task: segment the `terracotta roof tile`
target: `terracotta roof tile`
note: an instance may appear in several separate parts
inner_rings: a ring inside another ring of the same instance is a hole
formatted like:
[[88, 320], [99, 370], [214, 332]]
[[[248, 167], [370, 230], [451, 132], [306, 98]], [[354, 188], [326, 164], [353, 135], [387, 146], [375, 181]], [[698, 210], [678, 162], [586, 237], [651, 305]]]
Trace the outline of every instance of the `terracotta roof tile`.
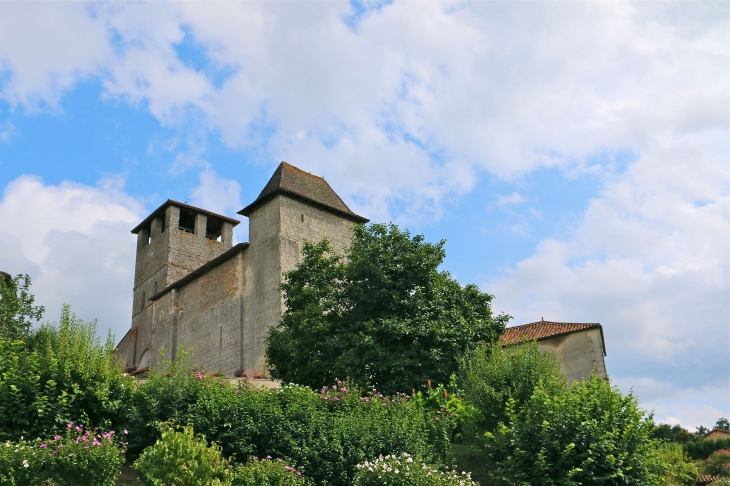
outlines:
[[237, 213], [242, 215], [247, 216], [271, 199], [277, 194], [282, 193], [294, 198], [317, 206], [324, 210], [338, 214], [358, 223], [365, 223], [369, 220], [352, 212], [324, 179], [301, 170], [285, 162], [282, 162], [255, 201]]
[[[545, 321], [536, 322], [507, 328], [500, 338], [501, 344], [506, 345], [516, 344], [526, 340], [541, 340], [595, 328], [600, 329], [602, 334], [602, 326], [598, 323], [569, 323]], [[604, 345], [604, 356], [605, 354], [605, 343]]]
[[697, 485], [711, 485], [712, 483], [721, 479], [720, 476], [704, 475], [700, 475], [697, 479]]

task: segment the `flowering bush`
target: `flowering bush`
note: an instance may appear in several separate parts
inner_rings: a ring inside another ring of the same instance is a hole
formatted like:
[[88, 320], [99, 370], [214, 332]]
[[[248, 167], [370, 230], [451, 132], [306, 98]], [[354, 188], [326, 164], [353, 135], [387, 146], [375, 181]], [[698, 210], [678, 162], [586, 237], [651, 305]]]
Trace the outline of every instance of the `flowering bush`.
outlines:
[[354, 479], [354, 486], [380, 486], [384, 485], [395, 486], [479, 486], [471, 478], [470, 473], [451, 471], [442, 471], [406, 453], [398, 455], [381, 456], [372, 462], [368, 461], [357, 465], [358, 470]]
[[0, 444], [0, 486], [17, 486], [41, 484], [50, 477], [51, 471], [50, 467], [48, 463], [51, 462], [47, 457], [45, 451], [39, 448], [38, 444], [22, 440], [18, 442], [7, 442]]
[[244, 458], [253, 456], [290, 458], [307, 472], [307, 476], [317, 483], [327, 482], [330, 486], [350, 485], [358, 464], [370, 458], [405, 451], [435, 463], [444, 461], [449, 448], [449, 431], [443, 420], [435, 421], [429, 411], [419, 406], [407, 394], [385, 397], [373, 390], [363, 397], [360, 391], [341, 381], [318, 393], [304, 386], [286, 385], [276, 389], [262, 389], [244, 377], [233, 385], [226, 380], [213, 377], [200, 370], [194, 372], [182, 359], [154, 371], [147, 382], [139, 387], [130, 419], [130, 427], [136, 442], [129, 447], [133, 454], [156, 442], [160, 432], [153, 425], [169, 419], [192, 425], [195, 431], [220, 444], [226, 457]]
[[121, 466], [124, 461], [126, 442], [117, 440], [114, 431], [106, 432], [84, 430], [83, 426], [70, 422], [67, 427], [67, 431], [64, 437], [57, 435], [47, 440], [37, 439], [33, 441], [7, 442], [0, 447], [0, 486], [29, 485], [47, 484], [53, 481], [59, 485], [88, 486], [113, 486], [120, 473]]
[[182, 427], [182, 431], [177, 431], [169, 424], [164, 424], [162, 428], [162, 437], [155, 445], [147, 448], [134, 465], [135, 469], [146, 483], [153, 486], [178, 485], [182, 484], [186, 485], [209, 486], [229, 484], [228, 471], [228, 462], [223, 458], [220, 447], [215, 444], [209, 446], [204, 436], [195, 435], [191, 426]]
[[268, 456], [262, 460], [255, 457], [251, 458], [247, 463], [235, 466], [232, 473], [232, 486], [302, 486], [311, 484], [311, 480], [307, 479], [302, 476], [302, 472], [281, 459], [274, 459]]

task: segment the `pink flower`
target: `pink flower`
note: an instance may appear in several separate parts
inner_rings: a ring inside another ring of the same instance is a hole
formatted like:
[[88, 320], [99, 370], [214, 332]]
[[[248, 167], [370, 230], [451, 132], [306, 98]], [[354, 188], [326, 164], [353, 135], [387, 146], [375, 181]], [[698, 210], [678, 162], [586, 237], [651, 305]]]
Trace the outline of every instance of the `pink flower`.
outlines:
[[47, 448], [47, 445], [44, 443], [43, 442], [40, 446], [40, 448], [44, 449]]
[[67, 426], [69, 429], [73, 427], [73, 422], [69, 422]]
[[128, 432], [125, 428], [123, 432], [126, 436], [128, 433]]

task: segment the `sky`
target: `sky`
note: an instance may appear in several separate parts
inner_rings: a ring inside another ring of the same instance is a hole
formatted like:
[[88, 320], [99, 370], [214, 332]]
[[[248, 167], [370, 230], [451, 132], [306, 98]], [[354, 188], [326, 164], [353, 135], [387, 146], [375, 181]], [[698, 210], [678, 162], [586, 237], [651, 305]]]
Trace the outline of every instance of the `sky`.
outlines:
[[236, 241], [247, 241], [247, 221], [234, 213], [254, 200], [281, 160], [325, 178], [351, 209], [375, 222], [393, 222], [432, 241], [447, 240], [443, 270], [494, 295], [493, 310], [513, 315], [512, 326], [541, 320], [602, 323], [607, 348], [606, 365], [612, 381], [626, 393], [633, 391], [657, 421], [693, 428], [730, 415], [730, 8], [728, 2], [616, 2], [390, 1], [205, 2], [0, 2], [0, 269], [13, 274], [28, 273], [49, 321], [57, 319], [64, 301], [84, 320], [98, 319], [101, 334], [110, 328], [118, 341], [130, 327], [136, 240], [129, 230], [169, 197], [244, 220], [234, 234]]

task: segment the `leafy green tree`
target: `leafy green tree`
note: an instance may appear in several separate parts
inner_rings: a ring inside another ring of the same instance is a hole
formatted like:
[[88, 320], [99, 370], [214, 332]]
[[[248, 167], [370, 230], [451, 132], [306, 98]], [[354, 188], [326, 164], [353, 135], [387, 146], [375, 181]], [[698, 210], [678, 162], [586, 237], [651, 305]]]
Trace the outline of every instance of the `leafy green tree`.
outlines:
[[725, 418], [722, 418], [718, 419], [714, 427], [724, 430], [730, 430], [730, 421], [729, 421]]
[[428, 379], [438, 383], [447, 383], [451, 374], [457, 371], [459, 361], [463, 353], [484, 342], [496, 342], [510, 316], [493, 316], [490, 305], [493, 296], [481, 292], [476, 285], [462, 286], [446, 272], [437, 270], [445, 256], [444, 241], [434, 244], [425, 242], [422, 235], [413, 236], [394, 225], [374, 224], [355, 228], [350, 246], [344, 258], [334, 253], [329, 242], [305, 243], [302, 262], [296, 269], [285, 274], [285, 283], [281, 286], [287, 307], [279, 326], [270, 328], [267, 338], [267, 360], [272, 369], [272, 376], [286, 381], [316, 387], [331, 383], [337, 378], [346, 378], [361, 387], [372, 386], [386, 394], [424, 389]]
[[496, 434], [487, 433], [487, 459], [499, 484], [524, 485], [562, 485], [569, 486], [590, 484], [655, 485], [663, 481], [656, 450], [657, 442], [650, 437], [654, 427], [652, 417], [646, 417], [633, 394], [625, 396], [606, 381], [593, 377], [589, 381], [574, 383], [566, 392], [551, 395], [539, 387], [524, 407], [518, 410], [513, 399], [507, 405], [507, 422], [501, 425]]
[[132, 389], [131, 378], [122, 376], [121, 367], [115, 360], [113, 335], [109, 335], [103, 346], [96, 335], [96, 322], [85, 322], [77, 318], [66, 304], [63, 308], [58, 326], [44, 325], [23, 341], [11, 341], [0, 337], [0, 441], [21, 437], [39, 437], [52, 435], [65, 429], [68, 422], [72, 421], [109, 430], [118, 426], [124, 417]]
[[463, 359], [461, 363], [461, 374], [465, 397], [475, 408], [473, 432], [495, 431], [499, 423], [507, 421], [507, 404], [511, 402], [517, 410], [521, 409], [530, 399], [538, 387], [550, 395], [563, 392], [568, 385], [561, 373], [559, 360], [553, 353], [540, 351], [536, 342], [526, 342], [520, 345], [508, 347], [482, 345]]
[[28, 275], [18, 275], [13, 278], [6, 274], [0, 272], [0, 338], [11, 340], [23, 339], [28, 336], [32, 323], [41, 319], [45, 310], [43, 306], [34, 306], [35, 298], [29, 291], [31, 280]]
[[690, 459], [684, 451], [681, 444], [666, 442], [659, 445], [657, 451], [657, 455], [663, 478], [662, 485], [671, 486], [690, 486], [695, 485], [698, 475], [698, 471], [696, 466]]

